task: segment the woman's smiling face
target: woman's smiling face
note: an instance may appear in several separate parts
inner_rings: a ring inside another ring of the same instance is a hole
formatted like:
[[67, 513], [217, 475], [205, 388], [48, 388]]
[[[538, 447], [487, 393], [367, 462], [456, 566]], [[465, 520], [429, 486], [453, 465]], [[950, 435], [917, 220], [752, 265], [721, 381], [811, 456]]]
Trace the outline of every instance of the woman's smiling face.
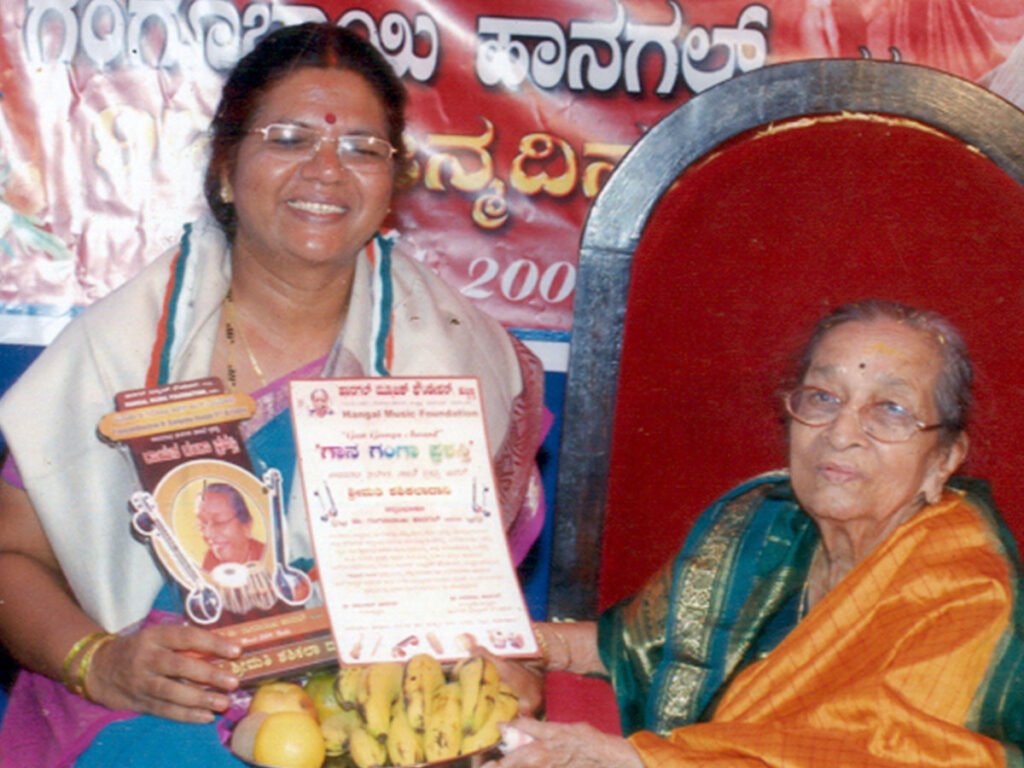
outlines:
[[845, 403], [834, 423], [814, 427], [790, 420], [790, 469], [793, 487], [799, 501], [813, 518], [843, 523], [859, 520], [881, 523], [893, 517], [914, 513], [927, 496], [935, 499], [958, 460], [950, 467], [950, 447], [943, 444], [938, 431], [917, 431], [905, 442], [885, 443], [866, 435], [859, 423], [858, 410], [870, 402], [891, 401], [911, 411], [919, 421], [930, 424], [939, 420], [934, 393], [943, 363], [935, 341], [928, 333], [891, 320], [868, 322], [847, 322], [828, 332], [820, 342], [802, 384], [826, 389]]
[[252, 522], [243, 523], [239, 518], [229, 496], [219, 492], [207, 492], [202, 496], [197, 513], [197, 520], [201, 534], [207, 546], [219, 562], [247, 562]]
[[[283, 156], [264, 143], [261, 133], [248, 133], [239, 146], [233, 170], [225, 180], [233, 195], [238, 223], [234, 246], [235, 258], [255, 258], [266, 264], [318, 264], [350, 267], [357, 253], [379, 228], [388, 211], [395, 181], [390, 160], [382, 171], [353, 170], [339, 160], [335, 141], [323, 141], [314, 154], [302, 157]], [[306, 67], [287, 76], [268, 90], [254, 116], [250, 130], [276, 123], [293, 124], [312, 128], [331, 138], [352, 133], [387, 139], [388, 125], [384, 104], [364, 77], [350, 71]]]

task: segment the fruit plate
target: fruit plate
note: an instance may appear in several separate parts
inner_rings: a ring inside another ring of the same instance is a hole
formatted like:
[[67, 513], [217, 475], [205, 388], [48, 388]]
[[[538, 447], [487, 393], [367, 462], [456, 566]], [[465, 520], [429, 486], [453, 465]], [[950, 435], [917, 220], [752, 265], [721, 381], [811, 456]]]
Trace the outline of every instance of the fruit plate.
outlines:
[[[450, 759], [428, 763], [420, 763], [410, 768], [478, 768], [489, 761], [499, 759], [502, 753], [497, 744], [482, 750]], [[321, 768], [355, 768], [355, 763], [347, 756], [328, 757]], [[275, 768], [275, 767], [245, 759], [233, 752], [240, 759], [248, 765], [254, 768]]]

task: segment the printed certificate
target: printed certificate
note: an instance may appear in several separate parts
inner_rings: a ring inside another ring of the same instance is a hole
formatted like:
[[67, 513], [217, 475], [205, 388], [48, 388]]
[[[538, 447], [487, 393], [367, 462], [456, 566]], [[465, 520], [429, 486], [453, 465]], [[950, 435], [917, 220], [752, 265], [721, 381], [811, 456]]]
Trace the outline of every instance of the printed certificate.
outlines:
[[291, 385], [291, 401], [302, 483], [320, 582], [342, 664], [402, 659], [422, 651], [446, 661], [464, 657], [474, 644], [505, 656], [537, 656], [529, 618], [505, 539], [483, 419], [480, 388], [476, 379], [431, 377], [295, 381]]

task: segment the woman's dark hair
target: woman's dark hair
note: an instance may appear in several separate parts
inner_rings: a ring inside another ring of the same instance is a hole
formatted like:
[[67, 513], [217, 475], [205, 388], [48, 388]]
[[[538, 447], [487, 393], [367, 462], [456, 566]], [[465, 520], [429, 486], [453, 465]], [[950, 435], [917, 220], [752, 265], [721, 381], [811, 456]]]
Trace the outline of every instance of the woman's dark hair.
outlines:
[[940, 437], [948, 444], [967, 428], [972, 400], [973, 367], [961, 334], [950, 321], [936, 312], [917, 309], [899, 302], [877, 299], [870, 299], [839, 306], [817, 323], [798, 361], [797, 382], [802, 382], [810, 367], [818, 347], [825, 336], [837, 326], [851, 322], [873, 323], [882, 320], [891, 320], [928, 334], [933, 339], [942, 359], [942, 367], [935, 388], [935, 402], [942, 428]]
[[263, 40], [237, 63], [224, 85], [220, 102], [211, 124], [210, 157], [205, 175], [204, 194], [214, 216], [230, 240], [234, 238], [237, 222], [234, 205], [222, 199], [222, 176], [234, 166], [238, 149], [266, 92], [287, 76], [303, 68], [334, 69], [353, 72], [364, 78], [377, 94], [384, 106], [388, 125], [388, 140], [396, 149], [395, 173], [397, 178], [404, 170], [406, 152], [403, 138], [407, 97], [404, 86], [384, 57], [370, 42], [351, 30], [331, 24], [313, 22], [278, 29]]
[[215, 482], [206, 484], [201, 495], [201, 500], [206, 498], [207, 494], [221, 494], [227, 498], [234, 512], [236, 519], [243, 524], [249, 524], [252, 520], [252, 515], [244, 499], [239, 491], [232, 485], [228, 483], [218, 482]]

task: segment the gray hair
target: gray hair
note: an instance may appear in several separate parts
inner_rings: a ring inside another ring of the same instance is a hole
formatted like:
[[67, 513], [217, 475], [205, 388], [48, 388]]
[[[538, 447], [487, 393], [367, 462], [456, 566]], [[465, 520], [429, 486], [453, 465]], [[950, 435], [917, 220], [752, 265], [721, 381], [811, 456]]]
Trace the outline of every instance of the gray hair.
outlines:
[[967, 428], [972, 399], [973, 367], [962, 336], [949, 320], [934, 311], [917, 309], [908, 305], [888, 300], [870, 299], [841, 305], [819, 321], [815, 327], [799, 359], [797, 381], [803, 381], [819, 345], [827, 333], [842, 324], [852, 322], [870, 323], [885, 320], [891, 320], [923, 332], [932, 337], [942, 358], [942, 365], [934, 393], [935, 403], [942, 427], [941, 438], [947, 445]]

